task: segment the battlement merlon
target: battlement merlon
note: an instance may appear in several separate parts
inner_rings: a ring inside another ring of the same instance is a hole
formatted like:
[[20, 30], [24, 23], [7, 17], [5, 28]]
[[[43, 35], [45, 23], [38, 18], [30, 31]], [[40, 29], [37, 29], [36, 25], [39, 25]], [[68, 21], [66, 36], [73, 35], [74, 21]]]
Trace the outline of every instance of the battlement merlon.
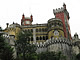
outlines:
[[57, 9], [53, 9], [54, 16], [55, 15], [58, 13], [64, 12], [67, 16], [69, 20], [70, 17], [69, 16], [68, 10], [67, 12], [66, 6], [67, 5], [63, 4], [63, 7]]
[[62, 6], [61, 8], [55, 9], [53, 9], [54, 16], [57, 12], [58, 13], [65, 11], [64, 10], [64, 8]]

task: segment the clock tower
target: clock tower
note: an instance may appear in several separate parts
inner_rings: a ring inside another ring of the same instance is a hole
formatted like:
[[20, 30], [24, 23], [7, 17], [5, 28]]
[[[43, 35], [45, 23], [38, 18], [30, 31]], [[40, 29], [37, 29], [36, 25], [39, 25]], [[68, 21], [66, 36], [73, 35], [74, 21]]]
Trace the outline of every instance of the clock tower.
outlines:
[[33, 21], [33, 16], [32, 15], [29, 17], [25, 17], [24, 13], [22, 16], [21, 23], [21, 25], [26, 26], [27, 25], [31, 25]]

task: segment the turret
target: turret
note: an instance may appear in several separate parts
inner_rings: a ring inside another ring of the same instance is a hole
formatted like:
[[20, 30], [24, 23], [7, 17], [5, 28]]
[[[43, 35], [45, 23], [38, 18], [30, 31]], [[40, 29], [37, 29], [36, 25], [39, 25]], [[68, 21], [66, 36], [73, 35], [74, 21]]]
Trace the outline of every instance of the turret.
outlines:
[[32, 21], [33, 21], [33, 16], [32, 15], [30, 16]]
[[32, 15], [29, 17], [25, 17], [24, 13], [22, 16], [21, 23], [21, 25], [27, 26], [25, 25], [31, 25], [33, 21], [33, 16]]
[[75, 32], [74, 37], [75, 39], [79, 39], [77, 32], [76, 34]]
[[22, 19], [26, 18], [25, 17], [24, 13], [22, 16]]

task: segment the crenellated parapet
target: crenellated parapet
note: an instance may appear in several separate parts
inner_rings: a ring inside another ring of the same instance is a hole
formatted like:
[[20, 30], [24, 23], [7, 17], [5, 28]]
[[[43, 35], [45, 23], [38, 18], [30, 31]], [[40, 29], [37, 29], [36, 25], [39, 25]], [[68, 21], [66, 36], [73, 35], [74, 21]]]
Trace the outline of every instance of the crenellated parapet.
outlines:
[[67, 10], [66, 8], [66, 4], [64, 3], [63, 2], [63, 7], [57, 9], [53, 9], [54, 14], [63, 12]]
[[[66, 54], [70, 55], [70, 53], [72, 45], [71, 41], [70, 40], [63, 37], [58, 37], [60, 38], [54, 38], [46, 40], [46, 42], [42, 43], [38, 43], [38, 42], [35, 44], [37, 48], [36, 52], [39, 53], [47, 51], [52, 51], [56, 52], [61, 51], [64, 53], [62, 54], [68, 55]], [[66, 53], [66, 51], [69, 52], [69, 53]]]
[[46, 41], [46, 45], [48, 45], [46, 46], [58, 43], [62, 43], [60, 44], [64, 43], [62, 44], [67, 44], [71, 46], [72, 46], [72, 44], [70, 40], [62, 37], [60, 38], [53, 38], [51, 39]]
[[60, 7], [62, 8], [54, 9], [53, 10], [54, 15], [56, 14], [54, 13], [59, 13], [64, 11], [64, 7]]
[[[58, 43], [62, 44], [66, 44], [70, 46], [72, 46], [72, 44], [70, 40], [62, 37], [60, 38], [54, 38], [47, 40], [45, 41], [47, 42], [41, 43], [43, 42], [38, 43], [38, 42], [34, 44], [37, 46], [37, 48], [44, 48], [49, 46], [50, 45]], [[31, 43], [33, 44], [35, 43]]]

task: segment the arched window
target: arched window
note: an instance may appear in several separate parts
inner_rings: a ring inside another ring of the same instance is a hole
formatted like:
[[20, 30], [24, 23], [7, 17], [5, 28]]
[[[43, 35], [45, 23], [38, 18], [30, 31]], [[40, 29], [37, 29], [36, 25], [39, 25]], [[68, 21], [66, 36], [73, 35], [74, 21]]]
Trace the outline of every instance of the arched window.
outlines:
[[46, 41], [48, 38], [48, 36], [46, 36]]
[[45, 36], [43, 36], [43, 40], [45, 40]]
[[42, 29], [43, 33], [45, 30], [43, 27]]
[[36, 32], [38, 32], [38, 29], [36, 29]]
[[40, 27], [39, 32], [41, 32], [41, 28]]
[[39, 37], [36, 37], [36, 40], [39, 40]]
[[47, 30], [47, 28], [45, 28], [45, 33]]
[[42, 40], [42, 37], [40, 35], [40, 40]]

